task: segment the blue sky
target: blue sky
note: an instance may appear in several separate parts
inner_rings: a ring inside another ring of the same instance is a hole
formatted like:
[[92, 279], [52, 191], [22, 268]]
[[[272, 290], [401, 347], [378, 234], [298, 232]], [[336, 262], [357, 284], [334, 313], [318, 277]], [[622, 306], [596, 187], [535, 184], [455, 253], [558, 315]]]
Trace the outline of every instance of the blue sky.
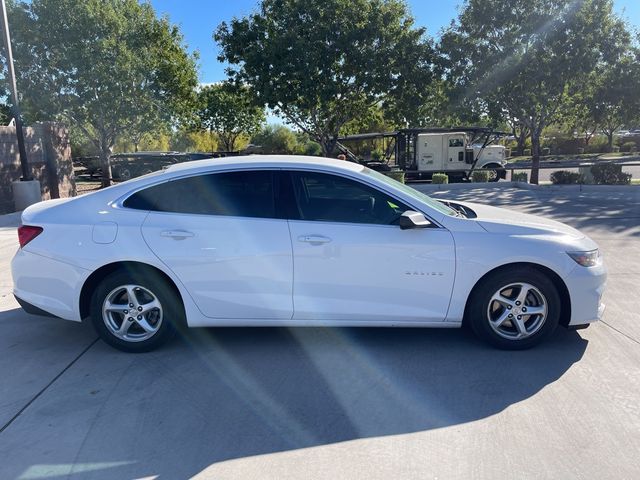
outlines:
[[[179, 25], [190, 48], [200, 51], [200, 81], [204, 83], [214, 82], [224, 79], [224, 66], [217, 61], [217, 48], [212, 39], [212, 32], [218, 24], [235, 16], [242, 16], [251, 12], [257, 3], [257, 0], [151, 0], [151, 3], [159, 14], [167, 14], [173, 22]], [[458, 7], [463, 0], [408, 0], [412, 12], [418, 24], [426, 27], [430, 35], [436, 35], [441, 28], [447, 26], [453, 18], [457, 17]], [[640, 25], [640, 0], [614, 0], [615, 8], [635, 29]]]

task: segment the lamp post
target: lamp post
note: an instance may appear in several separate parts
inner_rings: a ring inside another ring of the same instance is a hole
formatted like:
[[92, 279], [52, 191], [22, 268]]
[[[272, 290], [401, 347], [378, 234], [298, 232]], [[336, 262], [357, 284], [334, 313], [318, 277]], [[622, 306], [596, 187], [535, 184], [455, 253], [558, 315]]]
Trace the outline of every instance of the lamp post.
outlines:
[[14, 199], [16, 210], [21, 210], [32, 204], [41, 200], [40, 187], [39, 182], [33, 179], [28, 163], [25, 146], [21, 115], [17, 91], [11, 44], [6, 5], [4, 0], [0, 0], [0, 4], [3, 39], [5, 49], [12, 103], [12, 113], [14, 118], [22, 176], [19, 182], [13, 182], [12, 187], [13, 187]]

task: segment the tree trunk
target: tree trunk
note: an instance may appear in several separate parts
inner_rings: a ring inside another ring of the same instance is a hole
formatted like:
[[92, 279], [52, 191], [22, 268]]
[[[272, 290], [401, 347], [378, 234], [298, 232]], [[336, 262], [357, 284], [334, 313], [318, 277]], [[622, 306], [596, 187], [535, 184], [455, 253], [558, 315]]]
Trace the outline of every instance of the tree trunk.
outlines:
[[111, 148], [103, 145], [100, 151], [100, 162], [102, 173], [102, 178], [101, 187], [103, 188], [107, 187], [111, 185], [111, 176], [112, 176], [110, 160], [111, 152]]
[[539, 184], [539, 177], [540, 155], [540, 133], [536, 132], [534, 128], [531, 135], [532, 145], [532, 166], [530, 179], [530, 183], [535, 184]]
[[608, 141], [608, 152], [612, 152], [613, 151], [614, 131], [615, 130], [612, 130], [606, 133], [606, 134]]
[[527, 136], [525, 131], [521, 130], [520, 134], [516, 136], [517, 145], [516, 148], [516, 154], [517, 156], [521, 156], [524, 154], [524, 150]]
[[510, 123], [512, 134], [516, 141], [515, 156], [522, 156], [524, 152], [526, 141], [529, 135], [529, 129], [522, 123], [514, 119], [513, 119], [508, 122]]
[[337, 140], [337, 135], [332, 135], [334, 136], [324, 138], [319, 142], [322, 148], [323, 156], [329, 158], [331, 158], [336, 146]]
[[236, 137], [232, 135], [224, 135], [218, 134], [219, 140], [221, 141], [225, 151], [230, 152], [234, 151]]

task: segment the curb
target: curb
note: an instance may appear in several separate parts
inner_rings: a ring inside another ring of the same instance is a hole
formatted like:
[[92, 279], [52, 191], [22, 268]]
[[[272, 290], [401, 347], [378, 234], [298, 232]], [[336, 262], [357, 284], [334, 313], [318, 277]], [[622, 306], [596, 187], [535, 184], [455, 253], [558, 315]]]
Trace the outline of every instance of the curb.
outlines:
[[20, 224], [22, 211], [11, 213], [8, 214], [0, 215], [0, 228], [7, 227], [18, 227]]
[[522, 182], [504, 181], [505, 182], [485, 183], [458, 183], [448, 184], [408, 183], [409, 186], [423, 192], [451, 191], [481, 189], [487, 190], [516, 189], [532, 191], [553, 193], [564, 192], [632, 192], [636, 193], [640, 192], [640, 185], [591, 185], [587, 184], [569, 185], [539, 185]]
[[497, 190], [508, 188], [514, 188], [531, 190], [541, 188], [539, 185], [530, 184], [522, 182], [505, 181], [502, 182], [463, 183], [440, 184], [420, 183], [407, 183], [407, 185], [418, 190], [433, 191], [467, 190], [480, 188], [484, 189]]

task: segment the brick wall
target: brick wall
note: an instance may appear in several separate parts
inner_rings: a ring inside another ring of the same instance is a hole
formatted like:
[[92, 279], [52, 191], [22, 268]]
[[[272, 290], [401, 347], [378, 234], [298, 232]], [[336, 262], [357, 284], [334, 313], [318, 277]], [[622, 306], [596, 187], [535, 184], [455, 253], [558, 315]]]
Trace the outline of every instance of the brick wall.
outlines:
[[[59, 198], [77, 195], [72, 163], [68, 131], [63, 125], [51, 122], [43, 122], [24, 128], [25, 144], [30, 169], [35, 179], [40, 181], [42, 196], [43, 200], [54, 198]], [[0, 214], [7, 213], [14, 211], [13, 198], [11, 183], [21, 178], [21, 172], [15, 127], [3, 126], [0, 129]]]

